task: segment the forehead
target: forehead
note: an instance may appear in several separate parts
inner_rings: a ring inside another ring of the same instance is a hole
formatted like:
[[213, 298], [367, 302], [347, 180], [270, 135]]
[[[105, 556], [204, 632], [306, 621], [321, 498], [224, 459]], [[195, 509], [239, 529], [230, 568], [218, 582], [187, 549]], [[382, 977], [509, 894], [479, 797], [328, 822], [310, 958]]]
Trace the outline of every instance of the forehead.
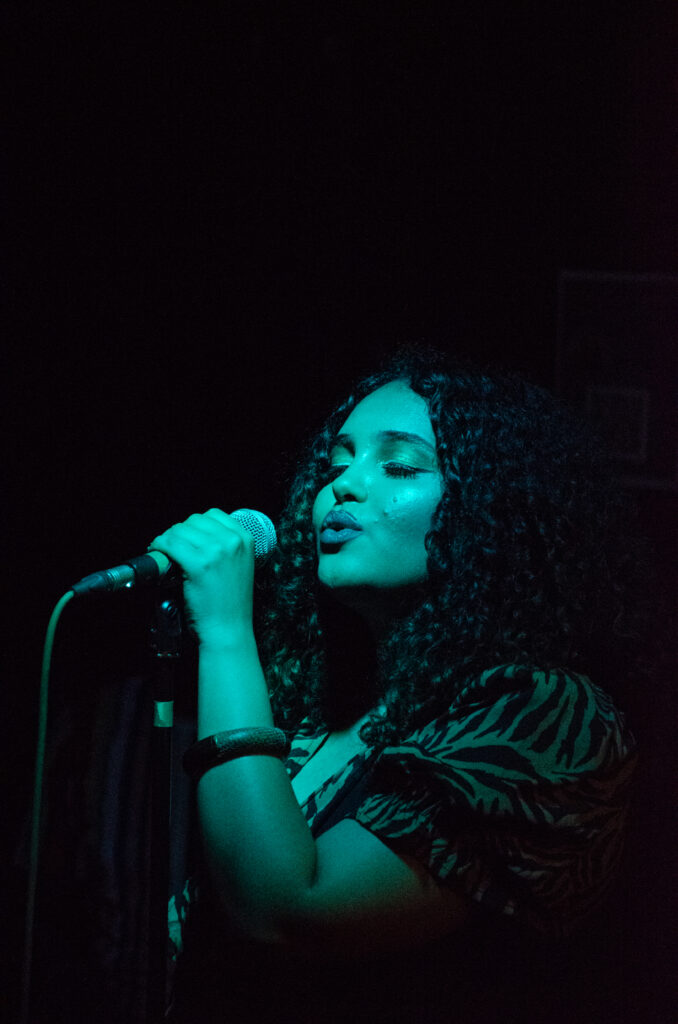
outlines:
[[355, 406], [340, 429], [340, 433], [371, 435], [383, 431], [399, 431], [418, 434], [435, 446], [435, 438], [425, 400], [415, 392], [403, 381], [392, 381], [370, 393]]

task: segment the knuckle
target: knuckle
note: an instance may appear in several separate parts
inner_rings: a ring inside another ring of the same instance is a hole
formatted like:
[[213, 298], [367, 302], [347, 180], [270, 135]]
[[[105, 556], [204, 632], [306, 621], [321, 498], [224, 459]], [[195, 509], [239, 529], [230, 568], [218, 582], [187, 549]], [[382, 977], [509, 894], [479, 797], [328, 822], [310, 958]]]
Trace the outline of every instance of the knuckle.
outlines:
[[238, 553], [242, 546], [242, 538], [234, 532], [231, 532], [225, 536], [223, 542], [223, 547], [226, 553], [232, 555]]

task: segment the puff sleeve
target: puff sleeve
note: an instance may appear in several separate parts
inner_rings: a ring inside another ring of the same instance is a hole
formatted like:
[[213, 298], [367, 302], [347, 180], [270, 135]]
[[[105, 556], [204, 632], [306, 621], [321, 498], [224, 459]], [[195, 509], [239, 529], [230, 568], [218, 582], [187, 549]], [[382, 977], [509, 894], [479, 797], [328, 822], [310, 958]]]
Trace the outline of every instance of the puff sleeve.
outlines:
[[543, 931], [562, 935], [599, 902], [619, 863], [631, 780], [636, 759], [634, 741], [613, 701], [585, 676], [563, 670], [535, 671], [519, 666], [501, 666], [485, 672], [456, 698], [446, 713], [422, 727], [404, 741], [381, 751], [359, 805], [350, 815], [390, 846], [417, 858], [435, 878], [462, 891], [488, 910], [522, 918]]

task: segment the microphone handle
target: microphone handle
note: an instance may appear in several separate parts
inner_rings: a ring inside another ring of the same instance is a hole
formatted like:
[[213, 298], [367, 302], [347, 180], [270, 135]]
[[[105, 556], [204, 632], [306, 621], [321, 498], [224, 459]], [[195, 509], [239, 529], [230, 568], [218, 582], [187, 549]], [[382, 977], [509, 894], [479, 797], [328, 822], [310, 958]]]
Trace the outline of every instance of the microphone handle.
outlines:
[[146, 554], [132, 558], [126, 563], [87, 575], [70, 588], [76, 596], [84, 596], [92, 594], [106, 594], [141, 586], [152, 586], [160, 584], [171, 586], [181, 581], [181, 570], [161, 552], [153, 551]]

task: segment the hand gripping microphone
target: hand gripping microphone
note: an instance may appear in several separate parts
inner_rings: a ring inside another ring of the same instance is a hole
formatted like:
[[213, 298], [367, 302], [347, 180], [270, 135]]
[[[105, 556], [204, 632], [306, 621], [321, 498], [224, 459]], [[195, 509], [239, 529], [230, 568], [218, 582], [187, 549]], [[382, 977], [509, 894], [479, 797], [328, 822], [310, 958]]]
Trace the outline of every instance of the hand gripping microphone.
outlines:
[[[73, 585], [71, 589], [75, 596], [83, 596], [93, 594], [103, 594], [140, 587], [149, 587], [161, 584], [170, 585], [181, 580], [180, 568], [161, 552], [152, 551], [146, 554], [132, 558], [120, 565], [88, 575]], [[253, 536], [255, 544], [255, 560], [260, 563], [266, 560], [276, 546], [277, 540], [275, 529], [270, 519], [261, 512], [248, 509], [239, 509], [230, 514], [248, 532]]]

